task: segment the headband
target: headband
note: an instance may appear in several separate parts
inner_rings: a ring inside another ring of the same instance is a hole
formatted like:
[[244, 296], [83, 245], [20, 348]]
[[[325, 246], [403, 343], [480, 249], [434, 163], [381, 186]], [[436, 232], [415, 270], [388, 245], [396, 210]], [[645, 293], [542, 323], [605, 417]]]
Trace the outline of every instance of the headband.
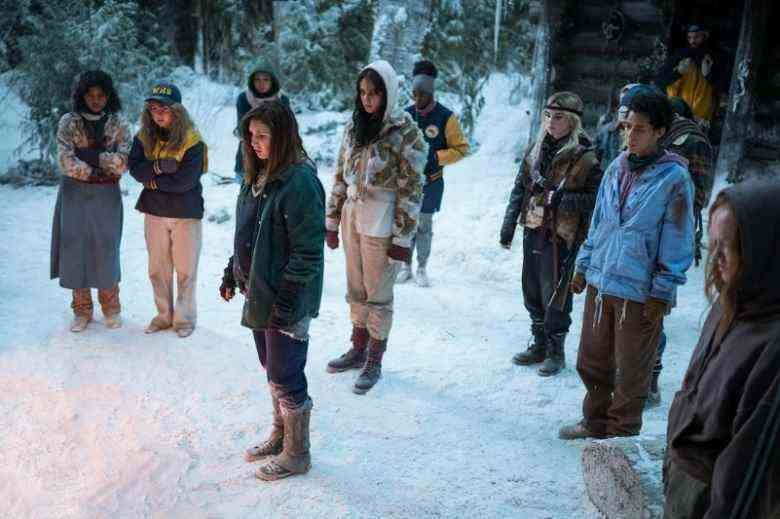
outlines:
[[546, 105], [544, 109], [560, 111], [571, 113], [577, 115], [578, 117], [582, 117], [583, 113], [582, 112], [575, 109], [572, 109], [564, 107], [550, 105]]

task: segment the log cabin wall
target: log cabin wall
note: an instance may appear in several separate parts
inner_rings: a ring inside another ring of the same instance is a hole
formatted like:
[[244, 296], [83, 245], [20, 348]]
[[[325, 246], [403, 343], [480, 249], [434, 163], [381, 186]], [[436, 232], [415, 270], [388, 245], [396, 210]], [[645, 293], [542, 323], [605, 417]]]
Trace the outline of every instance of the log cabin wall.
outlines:
[[[586, 106], [583, 122], [587, 130], [593, 134], [600, 117], [609, 112], [616, 102], [618, 92], [623, 85], [642, 79], [650, 79], [661, 63], [672, 7], [669, 2], [655, 1], [549, 0], [550, 21], [554, 33], [551, 44], [551, 80], [548, 85], [547, 94], [562, 90], [570, 90], [580, 95]], [[622, 27], [619, 37], [610, 40], [603, 27], [611, 22], [613, 26]]]
[[753, 121], [748, 128], [743, 168], [748, 175], [765, 175], [769, 174], [780, 175], [780, 32], [776, 29], [780, 20], [780, 2], [773, 1], [769, 3], [768, 29], [765, 33], [765, 40], [758, 51], [760, 67], [757, 71], [758, 75]]

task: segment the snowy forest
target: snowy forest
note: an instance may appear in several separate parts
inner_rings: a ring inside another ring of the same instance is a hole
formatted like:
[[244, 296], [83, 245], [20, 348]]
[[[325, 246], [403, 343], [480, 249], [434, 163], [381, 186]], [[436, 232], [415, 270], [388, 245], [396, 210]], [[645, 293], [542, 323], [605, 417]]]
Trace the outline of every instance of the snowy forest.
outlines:
[[0, 426], [0, 519], [272, 519], [479, 518], [572, 519], [780, 519], [780, 30], [780, 0], [0, 0]]
[[[24, 147], [38, 151], [40, 159], [52, 160], [55, 149], [53, 135], [60, 116], [68, 111], [74, 78], [83, 70], [99, 68], [113, 76], [130, 119], [140, 112], [144, 93], [150, 81], [163, 78], [184, 78], [194, 73], [221, 83], [243, 87], [250, 69], [260, 61], [273, 63], [283, 79], [284, 90], [299, 108], [345, 110], [353, 101], [353, 77], [367, 62], [380, 57], [388, 60], [399, 72], [410, 77], [412, 63], [421, 56], [434, 60], [445, 78], [440, 89], [455, 96], [463, 110], [463, 124], [470, 134], [484, 102], [483, 87], [494, 71], [521, 73], [529, 69], [533, 41], [530, 0], [503, 0], [495, 3], [472, 0], [426, 0], [403, 2], [390, 0], [214, 1], [162, 1], [128, 0], [41, 2], [33, 0], [4, 0], [0, 9], [0, 24], [4, 28], [0, 45], [0, 72], [9, 86], [31, 110], [23, 125]], [[49, 167], [51, 179], [57, 177]]]

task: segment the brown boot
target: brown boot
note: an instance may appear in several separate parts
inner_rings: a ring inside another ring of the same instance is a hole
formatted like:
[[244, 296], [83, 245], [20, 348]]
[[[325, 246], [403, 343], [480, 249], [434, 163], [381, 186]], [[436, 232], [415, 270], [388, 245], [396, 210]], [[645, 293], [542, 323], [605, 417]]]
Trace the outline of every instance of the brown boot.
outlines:
[[90, 287], [89, 288], [73, 289], [72, 294], [72, 300], [71, 307], [74, 313], [74, 318], [70, 327], [71, 332], [83, 332], [87, 327], [88, 323], [92, 320], [93, 312], [93, 306]]
[[121, 320], [120, 316], [121, 306], [119, 300], [119, 288], [118, 285], [110, 289], [98, 289], [98, 300], [101, 306], [105, 318], [104, 323], [107, 328], [119, 328], [121, 325]]
[[348, 351], [339, 357], [328, 362], [326, 370], [330, 373], [334, 373], [346, 371], [350, 369], [359, 369], [365, 364], [366, 358], [366, 350], [369, 339], [369, 334], [367, 328], [354, 326], [351, 337], [352, 347]]
[[293, 475], [306, 473], [310, 469], [311, 463], [309, 433], [310, 415], [313, 404], [311, 399], [307, 399], [299, 408], [291, 409], [281, 408], [284, 427], [283, 449], [281, 454], [270, 459], [255, 472], [257, 478], [267, 481], [272, 481], [288, 477]]
[[378, 381], [381, 377], [381, 364], [383, 355], [386, 350], [387, 339], [379, 340], [371, 338], [369, 342], [366, 362], [353, 388], [353, 392], [357, 394], [364, 394], [370, 390]]
[[272, 396], [273, 410], [273, 419], [271, 432], [268, 438], [264, 441], [247, 449], [244, 456], [246, 461], [253, 462], [265, 457], [272, 455], [277, 455], [282, 453], [284, 432], [284, 422], [282, 418], [278, 397]]

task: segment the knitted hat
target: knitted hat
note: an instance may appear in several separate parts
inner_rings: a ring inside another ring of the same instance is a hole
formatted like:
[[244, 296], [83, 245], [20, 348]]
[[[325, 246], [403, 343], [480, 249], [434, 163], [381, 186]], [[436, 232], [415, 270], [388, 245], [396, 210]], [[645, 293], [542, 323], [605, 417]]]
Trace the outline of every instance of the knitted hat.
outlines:
[[418, 90], [433, 95], [435, 88], [435, 80], [438, 74], [437, 68], [435, 66], [431, 61], [425, 60], [415, 62], [413, 69], [413, 90]]

